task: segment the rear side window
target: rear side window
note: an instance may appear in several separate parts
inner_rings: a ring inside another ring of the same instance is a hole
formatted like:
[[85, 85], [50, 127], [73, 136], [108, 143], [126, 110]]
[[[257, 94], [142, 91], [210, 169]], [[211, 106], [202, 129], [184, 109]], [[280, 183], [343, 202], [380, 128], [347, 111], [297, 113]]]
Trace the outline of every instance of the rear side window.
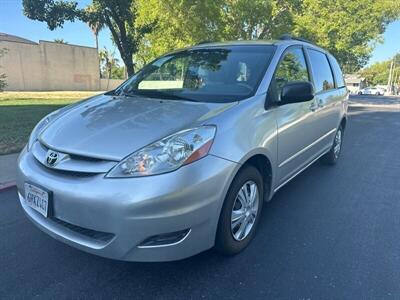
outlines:
[[334, 57], [330, 55], [329, 57], [335, 78], [337, 88], [340, 88], [345, 86], [345, 83], [341, 69], [337, 61]]
[[308, 52], [315, 85], [315, 92], [326, 91], [334, 88], [334, 80], [331, 68], [326, 55], [321, 52], [316, 50], [308, 49]]

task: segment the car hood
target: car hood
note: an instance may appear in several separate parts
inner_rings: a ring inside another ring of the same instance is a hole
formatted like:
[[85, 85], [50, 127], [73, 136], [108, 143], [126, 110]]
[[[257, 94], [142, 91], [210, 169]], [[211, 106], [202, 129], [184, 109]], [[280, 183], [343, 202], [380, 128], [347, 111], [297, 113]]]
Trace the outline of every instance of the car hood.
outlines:
[[40, 135], [39, 140], [48, 147], [66, 153], [118, 161], [135, 151], [153, 142], [183, 129], [201, 125], [211, 118], [234, 106], [238, 102], [224, 103], [210, 103], [168, 100], [139, 97], [119, 97], [104, 95], [100, 95], [61, 111]]

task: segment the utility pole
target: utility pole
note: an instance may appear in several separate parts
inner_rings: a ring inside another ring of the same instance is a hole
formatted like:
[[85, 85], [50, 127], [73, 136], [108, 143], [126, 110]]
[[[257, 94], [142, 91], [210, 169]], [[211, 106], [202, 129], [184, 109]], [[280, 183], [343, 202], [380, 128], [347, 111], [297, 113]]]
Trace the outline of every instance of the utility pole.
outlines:
[[393, 91], [395, 95], [398, 94], [399, 89], [398, 91], [399, 74], [398, 69], [396, 70], [395, 68], [394, 72], [393, 87], [394, 87]]
[[393, 63], [392, 78], [392, 83], [391, 87], [392, 95], [396, 94], [395, 93], [395, 86], [396, 80], [395, 82], [396, 78], [395, 77], [396, 73], [395, 75], [396, 68], [396, 64], [395, 55], [393, 58]]
[[390, 95], [392, 92], [392, 75], [394, 64], [394, 58], [391, 62], [390, 67], [388, 81], [388, 86], [387, 90]]

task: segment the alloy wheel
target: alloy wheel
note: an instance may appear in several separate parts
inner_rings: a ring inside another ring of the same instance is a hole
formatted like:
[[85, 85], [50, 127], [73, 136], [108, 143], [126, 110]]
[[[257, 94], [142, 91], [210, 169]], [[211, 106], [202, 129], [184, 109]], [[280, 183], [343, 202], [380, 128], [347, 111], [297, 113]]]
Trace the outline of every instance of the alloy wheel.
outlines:
[[252, 181], [247, 181], [240, 189], [237, 194], [236, 198], [233, 205], [231, 216], [231, 231], [232, 235], [236, 241], [240, 241], [244, 239], [248, 236], [252, 229], [255, 223], [257, 217], [259, 206], [259, 194], [258, 187], [256, 183]]
[[341, 150], [342, 138], [342, 133], [341, 129], [339, 129], [336, 134], [335, 138], [334, 153], [336, 159], [338, 158]]

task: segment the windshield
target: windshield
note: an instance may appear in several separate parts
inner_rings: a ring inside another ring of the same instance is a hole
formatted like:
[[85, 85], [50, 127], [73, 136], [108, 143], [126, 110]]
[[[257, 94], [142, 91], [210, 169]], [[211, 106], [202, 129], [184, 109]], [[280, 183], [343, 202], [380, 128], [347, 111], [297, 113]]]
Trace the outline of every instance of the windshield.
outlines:
[[228, 47], [186, 50], [161, 57], [145, 67], [119, 88], [116, 92], [130, 96], [139, 95], [155, 98], [170, 99], [178, 99], [203, 102], [229, 102], [238, 101], [253, 96], [267, 68], [274, 51], [275, 47], [268, 45], [253, 45], [251, 46], [232, 46]]

